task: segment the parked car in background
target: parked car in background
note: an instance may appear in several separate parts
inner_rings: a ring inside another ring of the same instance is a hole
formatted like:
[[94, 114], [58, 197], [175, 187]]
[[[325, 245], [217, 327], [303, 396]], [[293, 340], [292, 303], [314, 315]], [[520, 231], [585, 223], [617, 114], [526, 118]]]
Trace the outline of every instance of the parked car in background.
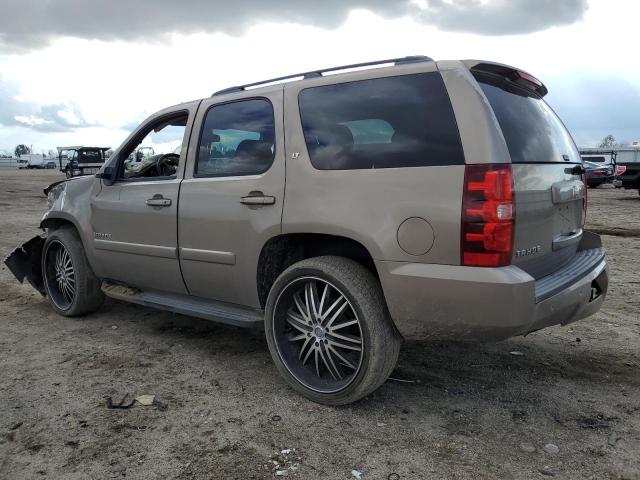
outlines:
[[[589, 317], [600, 309], [608, 288], [607, 263], [599, 235], [583, 230], [587, 200], [581, 158], [566, 128], [543, 99], [548, 89], [536, 78], [520, 69], [487, 61], [434, 61], [427, 57], [409, 57], [313, 71], [222, 90], [207, 98], [169, 107], [149, 117], [124, 141], [97, 175], [57, 182], [46, 189], [48, 208], [39, 226], [47, 231], [15, 250], [5, 262], [20, 282], [26, 278], [48, 298], [53, 311], [66, 316], [84, 315], [101, 307], [104, 296], [239, 326], [263, 328], [274, 363], [287, 383], [304, 396], [323, 404], [347, 404], [370, 394], [384, 382], [395, 368], [402, 339], [498, 340]], [[157, 146], [154, 156], [137, 169], [127, 168], [127, 159], [144, 143]]]
[[617, 151], [616, 150], [600, 148], [580, 148], [580, 153], [582, 160], [602, 165], [615, 165], [617, 157]]
[[614, 186], [621, 188], [638, 190], [640, 195], [640, 147], [631, 147], [619, 152], [619, 160], [616, 166], [615, 178], [613, 182]]
[[637, 189], [640, 195], [640, 163], [622, 163], [617, 165], [615, 178], [613, 183], [616, 187], [628, 189]]
[[45, 168], [48, 169], [55, 169], [57, 165], [55, 161], [51, 160], [45, 162]]
[[599, 164], [587, 161], [583, 161], [588, 186], [594, 188], [607, 183], [612, 183], [615, 176], [614, 165], [608, 164]]

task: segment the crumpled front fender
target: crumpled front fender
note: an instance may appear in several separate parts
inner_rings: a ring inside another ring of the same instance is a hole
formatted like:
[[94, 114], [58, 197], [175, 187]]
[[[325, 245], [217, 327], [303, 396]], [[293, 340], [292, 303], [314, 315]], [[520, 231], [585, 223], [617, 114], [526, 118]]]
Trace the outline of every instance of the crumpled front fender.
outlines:
[[33, 287], [44, 296], [46, 295], [43, 280], [42, 263], [41, 258], [45, 239], [40, 236], [35, 236], [13, 251], [5, 258], [4, 262], [19, 282], [23, 284], [25, 277]]

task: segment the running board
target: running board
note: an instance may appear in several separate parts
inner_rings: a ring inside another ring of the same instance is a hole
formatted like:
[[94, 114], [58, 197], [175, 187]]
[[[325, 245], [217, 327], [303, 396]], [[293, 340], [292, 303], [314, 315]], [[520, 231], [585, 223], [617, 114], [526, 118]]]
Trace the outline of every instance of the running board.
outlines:
[[150, 307], [231, 325], [243, 327], [262, 327], [264, 320], [264, 315], [262, 311], [229, 303], [185, 295], [150, 290], [146, 291], [105, 281], [102, 284], [102, 291], [111, 298]]

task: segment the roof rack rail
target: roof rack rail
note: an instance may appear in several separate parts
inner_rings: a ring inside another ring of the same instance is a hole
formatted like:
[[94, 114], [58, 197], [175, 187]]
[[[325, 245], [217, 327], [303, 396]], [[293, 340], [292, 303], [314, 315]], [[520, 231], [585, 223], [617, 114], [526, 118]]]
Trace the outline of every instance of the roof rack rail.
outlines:
[[324, 73], [363, 67], [373, 66], [392, 63], [396, 65], [424, 62], [430, 62], [434, 60], [430, 57], [421, 55], [410, 56], [367, 62], [340, 66], [283, 76], [243, 85], [226, 88], [215, 92], [213, 96], [244, 91], [248, 88], [255, 87], [261, 85], [278, 82], [301, 77], [303, 79], [322, 77]]

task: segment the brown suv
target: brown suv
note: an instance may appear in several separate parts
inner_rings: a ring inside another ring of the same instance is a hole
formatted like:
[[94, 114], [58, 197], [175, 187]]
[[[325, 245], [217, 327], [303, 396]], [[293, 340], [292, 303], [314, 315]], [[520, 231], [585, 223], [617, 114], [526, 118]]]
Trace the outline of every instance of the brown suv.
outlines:
[[[376, 390], [394, 368], [402, 338], [496, 340], [587, 317], [599, 309], [607, 291], [606, 258], [598, 235], [583, 231], [587, 199], [580, 156], [567, 130], [543, 99], [547, 88], [533, 76], [509, 66], [481, 61], [434, 61], [426, 57], [410, 57], [306, 73], [228, 89], [207, 98], [171, 107], [154, 114], [136, 129], [95, 177], [71, 179], [48, 187], [49, 207], [41, 222], [47, 238], [35, 237], [5, 261], [20, 280], [28, 278], [62, 315], [81, 315], [97, 309], [105, 296], [240, 326], [263, 326], [272, 357], [286, 381], [301, 394], [321, 403], [344, 405]], [[154, 154], [139, 162], [127, 160], [140, 148], [152, 146]]]

